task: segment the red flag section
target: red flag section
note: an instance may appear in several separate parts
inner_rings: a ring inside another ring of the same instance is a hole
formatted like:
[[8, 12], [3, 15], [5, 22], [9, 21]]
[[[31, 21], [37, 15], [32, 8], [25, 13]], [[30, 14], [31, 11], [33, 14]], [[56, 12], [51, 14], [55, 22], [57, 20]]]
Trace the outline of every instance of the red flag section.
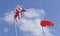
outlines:
[[16, 8], [15, 16], [14, 14], [14, 19], [16, 19], [19, 15], [19, 13], [17, 9]]
[[53, 22], [46, 20], [42, 20], [40, 24], [41, 24], [42, 27], [47, 26], [54, 26], [54, 22]]

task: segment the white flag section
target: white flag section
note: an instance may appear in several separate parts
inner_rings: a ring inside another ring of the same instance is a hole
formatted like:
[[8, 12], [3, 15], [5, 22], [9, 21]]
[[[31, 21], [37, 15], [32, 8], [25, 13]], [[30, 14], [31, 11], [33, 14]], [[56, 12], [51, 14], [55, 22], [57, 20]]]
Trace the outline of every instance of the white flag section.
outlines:
[[[45, 11], [42, 9], [26, 9], [26, 12], [22, 15], [24, 16], [20, 17], [21, 18], [17, 21], [19, 22], [16, 22], [16, 24], [20, 30], [24, 31], [22, 32], [26, 32], [30, 31], [31, 32], [31, 36], [43, 36], [43, 32], [41, 31], [43, 31], [41, 26], [40, 23], [41, 19], [42, 20], [45, 15]], [[14, 23], [13, 12], [14, 11], [11, 12], [6, 14], [4, 18], [4, 20], [10, 24], [13, 24]], [[47, 36], [53, 36], [53, 33], [52, 35], [51, 30], [45, 27], [44, 28], [44, 35]], [[29, 36], [27, 33], [25, 36]]]

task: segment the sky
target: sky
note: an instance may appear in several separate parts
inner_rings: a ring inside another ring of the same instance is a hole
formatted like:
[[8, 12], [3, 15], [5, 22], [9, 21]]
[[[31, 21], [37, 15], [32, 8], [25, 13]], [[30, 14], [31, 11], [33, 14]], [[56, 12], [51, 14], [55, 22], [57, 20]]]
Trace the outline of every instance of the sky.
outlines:
[[[59, 6], [60, 1], [59, 3], [60, 0], [7, 0], [3, 1], [5, 0], [0, 0], [0, 18], [1, 18], [5, 17], [5, 13], [11, 13], [11, 11], [12, 11], [17, 7], [15, 6], [19, 5], [24, 8], [26, 8], [29, 12], [31, 8], [34, 8], [30, 11], [35, 11], [33, 10], [38, 11], [35, 9], [39, 9], [38, 10], [40, 9], [41, 12], [41, 9], [43, 9], [45, 13], [45, 16], [42, 18], [45, 20], [50, 20], [55, 22], [55, 26], [53, 27], [48, 27], [51, 31], [52, 29], [52, 34], [55, 36], [60, 36], [59, 32], [60, 33], [59, 29], [60, 31], [60, 25], [59, 27], [60, 23], [59, 21], [60, 21], [59, 17], [60, 18], [59, 16], [60, 14], [59, 15], [60, 11], [59, 8], [60, 10], [60, 4]], [[14, 25], [10, 25], [9, 21], [8, 23], [5, 21], [1, 19], [0, 20], [0, 36], [15, 36]], [[21, 29], [23, 30], [22, 32], [18, 27], [20, 26], [17, 26], [18, 34], [18, 36], [25, 36], [27, 33], [27, 32], [23, 32], [25, 30]], [[31, 36], [31, 32], [28, 32], [28, 34], [30, 36]], [[38, 20], [40, 18], [39, 16]], [[30, 29], [29, 31], [31, 31]], [[42, 13], [40, 13], [40, 14], [41, 14]], [[28, 16], [27, 15], [27, 17], [28, 17]], [[29, 16], [29, 18], [30, 18], [30, 17]], [[26, 18], [25, 19], [26, 21]], [[29, 19], [29, 21], [30, 21], [30, 20]], [[34, 21], [34, 20], [33, 19], [33, 21]], [[25, 29], [25, 28], [24, 27], [24, 29]], [[27, 30], [28, 30], [28, 29], [27, 28]], [[34, 31], [33, 30], [33, 32], [34, 32]], [[37, 31], [37, 33], [38, 33], [38, 32]]]

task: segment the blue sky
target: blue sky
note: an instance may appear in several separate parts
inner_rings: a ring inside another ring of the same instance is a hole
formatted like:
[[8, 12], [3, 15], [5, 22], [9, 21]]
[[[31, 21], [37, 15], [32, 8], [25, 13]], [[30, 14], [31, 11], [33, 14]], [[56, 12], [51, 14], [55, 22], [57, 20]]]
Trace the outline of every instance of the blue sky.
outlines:
[[43, 6], [42, 4], [43, 7], [42, 8], [46, 11], [47, 15], [46, 14], [45, 19], [49, 19], [55, 22], [56, 26], [55, 24], [55, 28], [54, 26], [53, 29], [58, 32], [54, 32], [55, 36], [59, 36], [60, 34], [59, 35], [60, 31], [59, 33], [60, 27], [59, 28], [60, 23], [59, 20], [60, 22], [60, 16], [59, 18], [60, 13], [59, 15], [60, 11], [59, 9], [60, 9], [59, 5], [60, 7], [59, 2], [60, 4], [59, 0], [46, 0], [42, 1]]
[[[59, 28], [60, 22], [59, 23], [60, 19], [60, 16], [59, 18], [60, 12], [60, 4], [59, 6], [60, 2], [59, 3], [60, 0], [0, 0], [0, 17], [4, 17], [4, 15], [5, 13], [11, 11], [9, 10], [14, 10], [17, 5], [19, 5], [23, 7], [24, 8], [28, 8], [26, 9], [31, 8], [40, 9], [44, 9], [46, 13], [46, 16], [43, 18], [49, 20], [54, 21], [56, 25], [53, 27], [48, 27], [54, 30], [53, 32], [54, 36], [60, 36], [59, 32], [60, 33], [59, 29], [60, 31], [60, 26]], [[2, 33], [1, 32], [0, 36], [12, 36], [10, 35], [15, 36], [14, 34], [15, 34], [14, 30], [14, 26], [12, 25], [13, 26], [7, 25], [9, 24], [4, 21], [2, 23], [0, 20], [0, 30]], [[6, 27], [8, 27], [10, 31], [6, 33], [4, 33], [3, 29]], [[17, 32], [21, 34], [17, 34], [23, 36], [25, 35], [22, 35], [22, 33], [25, 34], [21, 31], [19, 31]], [[10, 34], [9, 35], [9, 33], [10, 33]]]

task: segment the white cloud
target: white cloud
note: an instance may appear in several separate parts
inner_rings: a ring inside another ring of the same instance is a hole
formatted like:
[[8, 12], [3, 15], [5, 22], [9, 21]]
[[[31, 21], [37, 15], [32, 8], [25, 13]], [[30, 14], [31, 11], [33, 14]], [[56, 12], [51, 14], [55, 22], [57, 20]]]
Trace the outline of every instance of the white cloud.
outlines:
[[42, 18], [45, 14], [45, 11], [43, 9], [39, 10], [40, 9], [35, 9], [31, 8], [33, 9], [27, 9], [27, 12], [25, 12], [25, 17], [28, 18], [38, 18], [42, 16]]
[[[25, 32], [30, 31], [31, 32], [31, 36], [43, 36], [42, 32], [42, 28], [40, 24], [41, 19], [39, 18], [43, 18], [45, 14], [45, 11], [42, 9], [25, 9], [28, 10], [24, 13], [24, 17], [23, 15], [17, 23], [18, 28], [23, 31]], [[9, 24], [14, 22], [13, 16], [13, 12], [9, 13], [7, 13], [4, 18], [5, 21], [9, 23]], [[44, 29], [45, 33], [46, 36], [53, 36], [53, 34], [49, 32], [51, 31], [49, 29], [45, 27]], [[27, 35], [26, 34], [26, 36], [27, 36]], [[29, 35], [28, 34], [28, 36], [29, 36]]]
[[2, 19], [8, 23], [13, 24], [14, 20], [13, 16], [14, 14], [13, 10], [12, 12], [11, 10], [10, 13], [5, 13], [5, 15]]

